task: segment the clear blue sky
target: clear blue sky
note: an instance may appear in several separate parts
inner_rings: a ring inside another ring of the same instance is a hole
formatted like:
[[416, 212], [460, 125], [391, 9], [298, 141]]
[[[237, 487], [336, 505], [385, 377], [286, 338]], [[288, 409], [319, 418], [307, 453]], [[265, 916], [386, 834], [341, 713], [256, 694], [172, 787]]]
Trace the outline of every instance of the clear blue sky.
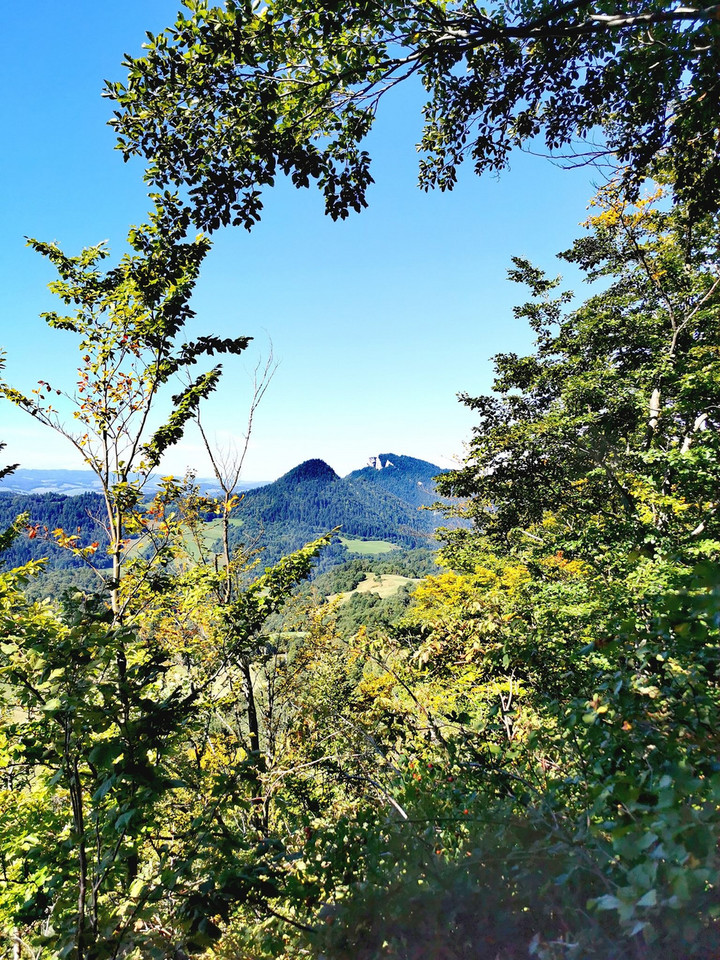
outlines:
[[[194, 297], [196, 333], [254, 336], [256, 346], [227, 369], [226, 381], [208, 407], [204, 420], [220, 443], [228, 443], [244, 429], [251, 369], [271, 339], [280, 368], [258, 414], [244, 479], [273, 479], [305, 458], [322, 457], [341, 474], [363, 465], [369, 455], [390, 450], [445, 464], [461, 454], [473, 424], [473, 415], [456, 401], [458, 391], [480, 394], [490, 389], [493, 353], [530, 348], [529, 330], [511, 314], [523, 292], [504, 278], [512, 255], [523, 255], [555, 271], [554, 254], [572, 242], [593, 191], [589, 171], [561, 171], [542, 159], [519, 154], [503, 177], [477, 179], [468, 165], [452, 194], [425, 194], [416, 187], [420, 100], [414, 90], [399, 91], [385, 103], [370, 142], [374, 180], [367, 211], [339, 224], [324, 216], [319, 194], [282, 184], [267, 194], [263, 221], [250, 235], [239, 227], [217, 234]], [[27, 391], [41, 378], [72, 384], [76, 365], [72, 336], [48, 329], [37, 314], [55, 305], [45, 286], [54, 277], [47, 263], [23, 245], [25, 235], [58, 242], [70, 254], [106, 238], [119, 253], [130, 224], [143, 221], [147, 205], [140, 164], [123, 164], [107, 124], [112, 105], [100, 97], [104, 78], [123, 80], [122, 54], [139, 53], [146, 29], [155, 33], [174, 19], [178, 1], [99, 3], [94, 0], [38, 0], [30, 6], [8, 3], [3, 10], [2, 105], [0, 280], [0, 345], [7, 353], [6, 379]], [[82, 468], [71, 449], [5, 403], [0, 408], [0, 439], [8, 443], [4, 457], [25, 467]], [[191, 465], [202, 476], [210, 472], [193, 435], [163, 465], [176, 473]]]

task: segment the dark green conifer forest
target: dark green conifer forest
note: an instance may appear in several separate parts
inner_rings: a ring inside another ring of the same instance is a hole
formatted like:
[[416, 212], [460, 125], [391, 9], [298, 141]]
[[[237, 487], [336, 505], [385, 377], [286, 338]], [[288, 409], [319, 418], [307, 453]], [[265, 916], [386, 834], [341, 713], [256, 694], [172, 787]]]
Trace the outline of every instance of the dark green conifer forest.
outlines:
[[[52, 388], [30, 394], [2, 380], [2, 397], [69, 438], [102, 487], [82, 505], [99, 518], [101, 534], [88, 534], [62, 499], [2, 497], [0, 596], [0, 958], [45, 960], [313, 958], [317, 960], [712, 960], [720, 955], [720, 251], [718, 171], [720, 24], [717, 7], [501, 0], [486, 10], [468, 2], [251, 3], [187, 0], [182, 14], [108, 90], [121, 151], [145, 158], [152, 197], [148, 223], [129, 229], [129, 252], [107, 270], [103, 245], [71, 258], [55, 244], [30, 242], [55, 267], [62, 310], [43, 319], [77, 341], [81, 360], [74, 433], [64, 428], [50, 404]], [[238, 475], [215, 460], [221, 496], [205, 497], [191, 478], [167, 478], [150, 494], [147, 481], [222, 380], [220, 362], [244, 351], [249, 338], [184, 340], [194, 286], [214, 229], [229, 222], [250, 227], [262, 216], [262, 194], [282, 171], [298, 186], [316, 183], [335, 219], [362, 209], [371, 176], [364, 141], [387, 89], [416, 76], [427, 91], [419, 170], [423, 187], [452, 188], [464, 158], [480, 173], [504, 168], [511, 150], [540, 137], [549, 151], [580, 148], [606, 172], [576, 243], [560, 256], [592, 282], [583, 301], [541, 266], [519, 258], [507, 267], [536, 342], [528, 355], [498, 354], [492, 394], [462, 397], [476, 418], [464, 463], [436, 480], [445, 519], [436, 563], [427, 551], [437, 518], [402, 499], [391, 471], [339, 478], [323, 461], [309, 461], [281, 479], [282, 498], [237, 493]], [[325, 520], [366, 541], [398, 533], [383, 557], [358, 557], [309, 581], [338, 536]], [[33, 600], [51, 547], [93, 577], [44, 602]], [[362, 527], [366, 499], [380, 506], [376, 526]], [[263, 556], [264, 527], [285, 522]]]

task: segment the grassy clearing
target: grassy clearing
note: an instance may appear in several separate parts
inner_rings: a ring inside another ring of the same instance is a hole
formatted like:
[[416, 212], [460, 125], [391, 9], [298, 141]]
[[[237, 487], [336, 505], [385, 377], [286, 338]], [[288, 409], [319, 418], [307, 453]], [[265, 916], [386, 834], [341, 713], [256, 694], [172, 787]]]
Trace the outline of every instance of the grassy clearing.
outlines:
[[351, 552], [369, 556], [378, 556], [399, 549], [397, 545], [381, 540], [366, 540], [349, 538], [341, 536], [339, 539], [344, 546]]
[[[219, 517], [203, 524], [199, 529], [204, 549], [210, 549], [214, 543], [222, 538], [222, 521]], [[200, 553], [198, 546], [190, 532], [186, 530], [183, 536], [185, 547], [190, 557], [195, 560], [199, 559]], [[145, 540], [141, 538], [131, 542], [128, 546], [126, 556], [131, 559], [140, 552], [145, 544]], [[229, 522], [231, 527], [242, 526], [242, 519], [230, 517]]]
[[384, 574], [368, 574], [364, 580], [360, 582], [355, 590], [337, 594], [327, 599], [337, 599], [341, 602], [345, 602], [355, 593], [375, 593], [384, 599], [395, 595], [404, 584], [417, 584], [419, 580], [398, 575]]

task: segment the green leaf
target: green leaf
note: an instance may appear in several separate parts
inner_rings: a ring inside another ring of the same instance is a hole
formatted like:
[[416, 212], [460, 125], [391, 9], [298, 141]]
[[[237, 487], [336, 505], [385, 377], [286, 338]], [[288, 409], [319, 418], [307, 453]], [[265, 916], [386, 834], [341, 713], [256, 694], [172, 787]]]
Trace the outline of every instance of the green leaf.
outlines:
[[118, 831], [122, 831], [126, 829], [130, 822], [137, 812], [135, 809], [130, 809], [119, 816], [115, 821], [115, 829]]
[[95, 792], [92, 798], [94, 802], [99, 802], [105, 797], [115, 784], [117, 778], [113, 775], [103, 781], [100, 786]]
[[598, 911], [617, 910], [622, 906], [622, 901], [615, 896], [607, 894], [588, 902], [588, 906], [594, 906]]
[[638, 900], [636, 905], [639, 907], [653, 907], [657, 905], [657, 891], [654, 889], [650, 889], [643, 897]]

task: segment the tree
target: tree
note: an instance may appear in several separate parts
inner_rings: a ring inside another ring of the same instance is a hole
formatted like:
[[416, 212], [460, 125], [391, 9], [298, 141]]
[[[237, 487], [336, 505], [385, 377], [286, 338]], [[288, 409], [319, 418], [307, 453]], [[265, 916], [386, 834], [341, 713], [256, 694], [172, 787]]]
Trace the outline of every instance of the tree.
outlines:
[[[668, 209], [663, 191], [630, 206], [612, 185], [600, 193], [586, 234], [562, 258], [579, 265], [591, 280], [610, 280], [609, 285], [576, 309], [568, 310], [571, 294], [552, 295], [559, 283], [523, 260], [516, 260], [510, 279], [530, 286], [535, 300], [515, 310], [519, 317], [528, 319], [537, 336], [537, 350], [527, 357], [501, 353], [496, 359], [495, 395], [462, 399], [480, 418], [464, 468], [439, 477], [438, 486], [446, 494], [469, 498], [469, 514], [481, 535], [504, 547], [552, 516], [573, 555], [595, 561], [613, 545], [651, 555], [687, 550], [718, 536], [718, 383], [714, 372], [720, 332], [720, 281], [716, 217], [692, 223], [683, 207]], [[532, 534], [552, 541], [553, 530]]]
[[[464, 703], [467, 748], [481, 752], [495, 739], [497, 782], [524, 791], [538, 857], [560, 858], [547, 868], [556, 892], [571, 881], [591, 909], [583, 955], [627, 956], [713, 955], [719, 942], [714, 907], [704, 878], [718, 871], [714, 729], [720, 705], [717, 652], [717, 580], [720, 540], [717, 518], [719, 410], [720, 288], [716, 218], [692, 221], [681, 204], [671, 208], [661, 193], [630, 206], [612, 186], [600, 194], [586, 234], [563, 257], [608, 284], [575, 309], [568, 294], [554, 295], [560, 282], [518, 259], [510, 278], [529, 285], [535, 298], [516, 312], [529, 320], [537, 336], [534, 354], [497, 356], [495, 395], [465, 400], [481, 417], [464, 467], [438, 479], [443, 492], [465, 497], [474, 529], [451, 532], [444, 557], [458, 571], [418, 591], [420, 620], [428, 631], [422, 654], [436, 671], [458, 662], [470, 664], [455, 678], [454, 689], [467, 674], [478, 692]], [[575, 930], [578, 904], [555, 908]], [[483, 716], [483, 699], [495, 696], [496, 708]]]
[[486, 9], [469, 2], [305, 3], [277, 0], [261, 7], [235, 0], [219, 7], [204, 0], [191, 0], [173, 27], [149, 39], [143, 57], [126, 59], [127, 83], [108, 83], [106, 92], [118, 105], [113, 122], [123, 156], [140, 155], [148, 159], [147, 180], [157, 187], [170, 183], [187, 189], [195, 222], [210, 230], [230, 221], [250, 228], [262, 210], [261, 190], [283, 172], [299, 187], [316, 180], [329, 214], [337, 219], [363, 207], [370, 178], [370, 158], [362, 146], [382, 99], [397, 85], [417, 76], [427, 90], [420, 162], [420, 185], [452, 188], [462, 159], [470, 157], [478, 173], [506, 168], [512, 149], [541, 140], [550, 153], [575, 148], [575, 163], [608, 156], [624, 170], [625, 185], [632, 190], [661, 163], [670, 162], [675, 170], [677, 195], [695, 211], [716, 209], [720, 195], [720, 164], [717, 116], [720, 29], [716, 6], [629, 2], [500, 2]]
[[[111, 559], [110, 584], [114, 616], [119, 624], [124, 614], [119, 587], [130, 536], [160, 540], [164, 529], [143, 515], [143, 490], [152, 471], [157, 469], [166, 450], [180, 440], [188, 422], [196, 416], [200, 402], [216, 388], [221, 374], [221, 364], [191, 379], [189, 372], [201, 357], [217, 354], [238, 354], [246, 348], [250, 338], [223, 339], [205, 335], [192, 342], [177, 343], [183, 328], [194, 315], [189, 303], [199, 270], [211, 244], [202, 234], [192, 241], [183, 241], [188, 222], [174, 196], [155, 197], [156, 206], [148, 224], [131, 230], [128, 239], [132, 252], [123, 256], [118, 265], [103, 273], [96, 265], [109, 255], [104, 245], [85, 249], [79, 256], [67, 257], [57, 245], [30, 239], [29, 244], [53, 263], [60, 277], [49, 286], [65, 305], [76, 308], [71, 316], [50, 312], [42, 315], [51, 327], [76, 334], [82, 359], [74, 389], [67, 391], [41, 379], [30, 396], [5, 382], [0, 382], [0, 395], [66, 438], [100, 481], [105, 507], [104, 525]], [[164, 423], [157, 423], [156, 405], [161, 389], [174, 381], [180, 388], [172, 398], [172, 409]], [[91, 560], [95, 546], [80, 548], [76, 534], [56, 530], [57, 542]], [[75, 427], [68, 426], [64, 418], [68, 411], [54, 407], [49, 400], [71, 409]]]
[[[324, 539], [296, 553], [256, 580], [211, 631], [187, 630], [181, 638], [151, 617], [119, 625], [101, 597], [68, 596], [59, 617], [47, 604], [30, 604], [21, 589], [25, 580], [39, 569], [40, 560], [0, 576], [1, 686], [0, 713], [0, 929], [7, 944], [13, 927], [21, 931], [23, 942], [51, 957], [90, 960], [136, 956], [200, 956], [220, 933], [220, 925], [244, 902], [259, 910], [282, 891], [282, 845], [258, 829], [254, 814], [258, 775], [252, 725], [247, 733], [238, 681], [245, 677], [245, 663], [262, 658], [264, 621], [284, 603], [296, 583], [307, 576]], [[170, 620], [168, 593], [202, 624], [202, 594], [214, 586], [200, 570], [194, 581], [182, 576], [158, 598]]]
[[[61, 610], [28, 601], [22, 585], [43, 566], [40, 560], [0, 576], [0, 865], [0, 926], [3, 942], [78, 960], [138, 956], [190, 956], [203, 952], [240, 902], [262, 907], [277, 892], [283, 871], [255, 801], [263, 761], [254, 687], [265, 652], [264, 623], [281, 607], [330, 537], [325, 537], [286, 558], [239, 591], [235, 578], [243, 557], [225, 555], [225, 565], [188, 563], [187, 541], [207, 511], [219, 508], [226, 529], [237, 477], [224, 485], [222, 503], [210, 502], [168, 476], [148, 503], [144, 483], [220, 379], [220, 365], [192, 378], [187, 372], [202, 356], [242, 352], [249, 338], [223, 340], [210, 336], [178, 344], [179, 335], [192, 312], [188, 302], [209, 242], [203, 237], [185, 242], [186, 220], [171, 196], [159, 199], [150, 224], [130, 231], [131, 252], [105, 274], [96, 265], [107, 253], [101, 245], [69, 258], [55, 244], [30, 243], [54, 263], [61, 278], [50, 286], [73, 311], [70, 315], [45, 314], [49, 326], [78, 335], [82, 359], [75, 390], [65, 392], [42, 379], [30, 396], [3, 382], [2, 395], [68, 439], [102, 482], [111, 568], [97, 558], [98, 543], [83, 546], [76, 534], [56, 529], [53, 537], [108, 578], [109, 593], [66, 595]], [[155, 408], [161, 389], [181, 377], [167, 420], [158, 424]], [[78, 430], [71, 429], [50, 401], [71, 406]], [[26, 527], [23, 516], [0, 539], [3, 548]], [[255, 392], [252, 413], [267, 382], [269, 367]]]

